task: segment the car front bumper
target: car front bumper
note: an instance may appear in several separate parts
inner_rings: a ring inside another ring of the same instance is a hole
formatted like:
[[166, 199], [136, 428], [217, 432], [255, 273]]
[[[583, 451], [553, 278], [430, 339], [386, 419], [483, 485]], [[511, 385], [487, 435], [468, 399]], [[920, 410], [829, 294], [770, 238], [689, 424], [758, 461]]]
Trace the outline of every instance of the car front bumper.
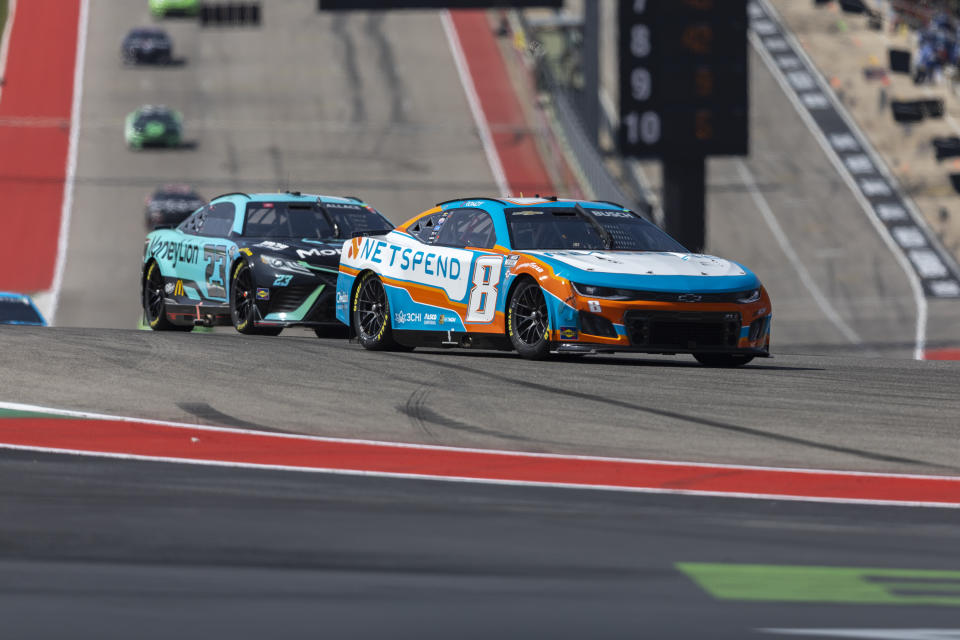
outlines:
[[760, 299], [752, 303], [693, 303], [608, 300], [573, 295], [565, 301], [556, 300], [552, 315], [556, 322], [550, 337], [560, 351], [595, 351], [600, 352], [631, 351], [651, 353], [735, 353], [758, 356], [769, 355], [772, 315], [769, 298], [764, 290]]

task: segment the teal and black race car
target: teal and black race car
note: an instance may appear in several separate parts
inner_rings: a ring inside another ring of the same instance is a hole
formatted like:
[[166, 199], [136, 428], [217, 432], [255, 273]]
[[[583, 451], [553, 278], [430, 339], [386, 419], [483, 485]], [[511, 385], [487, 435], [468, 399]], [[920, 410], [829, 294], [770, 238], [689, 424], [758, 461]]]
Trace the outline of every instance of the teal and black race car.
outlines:
[[188, 331], [195, 326], [233, 325], [240, 333], [277, 335], [286, 327], [297, 325], [314, 328], [319, 337], [340, 331], [335, 316], [335, 296], [341, 248], [345, 240], [358, 235], [387, 233], [394, 226], [376, 210], [358, 198], [322, 196], [288, 192], [260, 194], [233, 193], [219, 196], [189, 216], [174, 229], [158, 229], [146, 236], [141, 277], [141, 297], [145, 322], [151, 329]]
[[149, 0], [149, 7], [151, 12], [154, 16], [159, 18], [176, 15], [189, 16], [195, 16], [199, 14], [200, 10], [200, 0]]
[[129, 114], [126, 118], [124, 132], [126, 144], [132, 149], [140, 149], [148, 146], [179, 147], [182, 141], [182, 115], [177, 111], [162, 105], [144, 105]]

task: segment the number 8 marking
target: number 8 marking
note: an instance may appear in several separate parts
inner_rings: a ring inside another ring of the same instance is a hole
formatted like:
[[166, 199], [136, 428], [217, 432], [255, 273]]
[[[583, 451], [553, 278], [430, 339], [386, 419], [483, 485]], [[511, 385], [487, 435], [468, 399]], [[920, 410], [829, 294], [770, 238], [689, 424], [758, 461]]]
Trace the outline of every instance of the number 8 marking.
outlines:
[[467, 322], [491, 322], [495, 315], [499, 284], [503, 261], [502, 256], [480, 256], [476, 261], [473, 276], [473, 283], [468, 304]]

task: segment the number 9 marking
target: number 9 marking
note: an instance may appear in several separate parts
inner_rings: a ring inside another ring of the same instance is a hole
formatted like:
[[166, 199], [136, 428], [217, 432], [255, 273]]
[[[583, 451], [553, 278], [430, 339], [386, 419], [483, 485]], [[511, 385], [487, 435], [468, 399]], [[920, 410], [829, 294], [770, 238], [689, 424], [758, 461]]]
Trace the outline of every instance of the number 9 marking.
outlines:
[[468, 304], [468, 311], [466, 322], [491, 322], [495, 316], [498, 291], [503, 262], [503, 258], [499, 256], [488, 256], [480, 256], [476, 261], [473, 274], [472, 287]]

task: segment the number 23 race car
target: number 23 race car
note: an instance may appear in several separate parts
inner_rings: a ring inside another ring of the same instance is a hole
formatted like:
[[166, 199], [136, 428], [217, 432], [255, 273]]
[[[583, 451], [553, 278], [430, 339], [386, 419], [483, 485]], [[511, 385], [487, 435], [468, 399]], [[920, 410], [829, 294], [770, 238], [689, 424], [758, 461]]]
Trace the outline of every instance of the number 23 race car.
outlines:
[[240, 333], [278, 335], [286, 326], [312, 327], [320, 336], [344, 331], [334, 316], [334, 296], [340, 249], [344, 240], [359, 232], [386, 233], [393, 225], [372, 207], [357, 199], [287, 193], [261, 194], [236, 193], [219, 196], [189, 216], [174, 229], [157, 229], [146, 237], [141, 278], [141, 297], [146, 325], [155, 330], [190, 330], [195, 326], [233, 325]]
[[740, 366], [759, 356], [769, 356], [772, 303], [757, 277], [743, 266], [721, 258], [691, 253], [646, 219], [618, 205], [602, 202], [547, 199], [475, 199], [444, 202], [384, 234], [352, 238], [343, 244], [336, 295], [336, 315], [367, 349], [410, 348], [420, 346], [513, 349], [526, 358], [541, 359], [553, 352], [582, 353], [627, 351], [666, 354], [688, 353], [707, 366]]

